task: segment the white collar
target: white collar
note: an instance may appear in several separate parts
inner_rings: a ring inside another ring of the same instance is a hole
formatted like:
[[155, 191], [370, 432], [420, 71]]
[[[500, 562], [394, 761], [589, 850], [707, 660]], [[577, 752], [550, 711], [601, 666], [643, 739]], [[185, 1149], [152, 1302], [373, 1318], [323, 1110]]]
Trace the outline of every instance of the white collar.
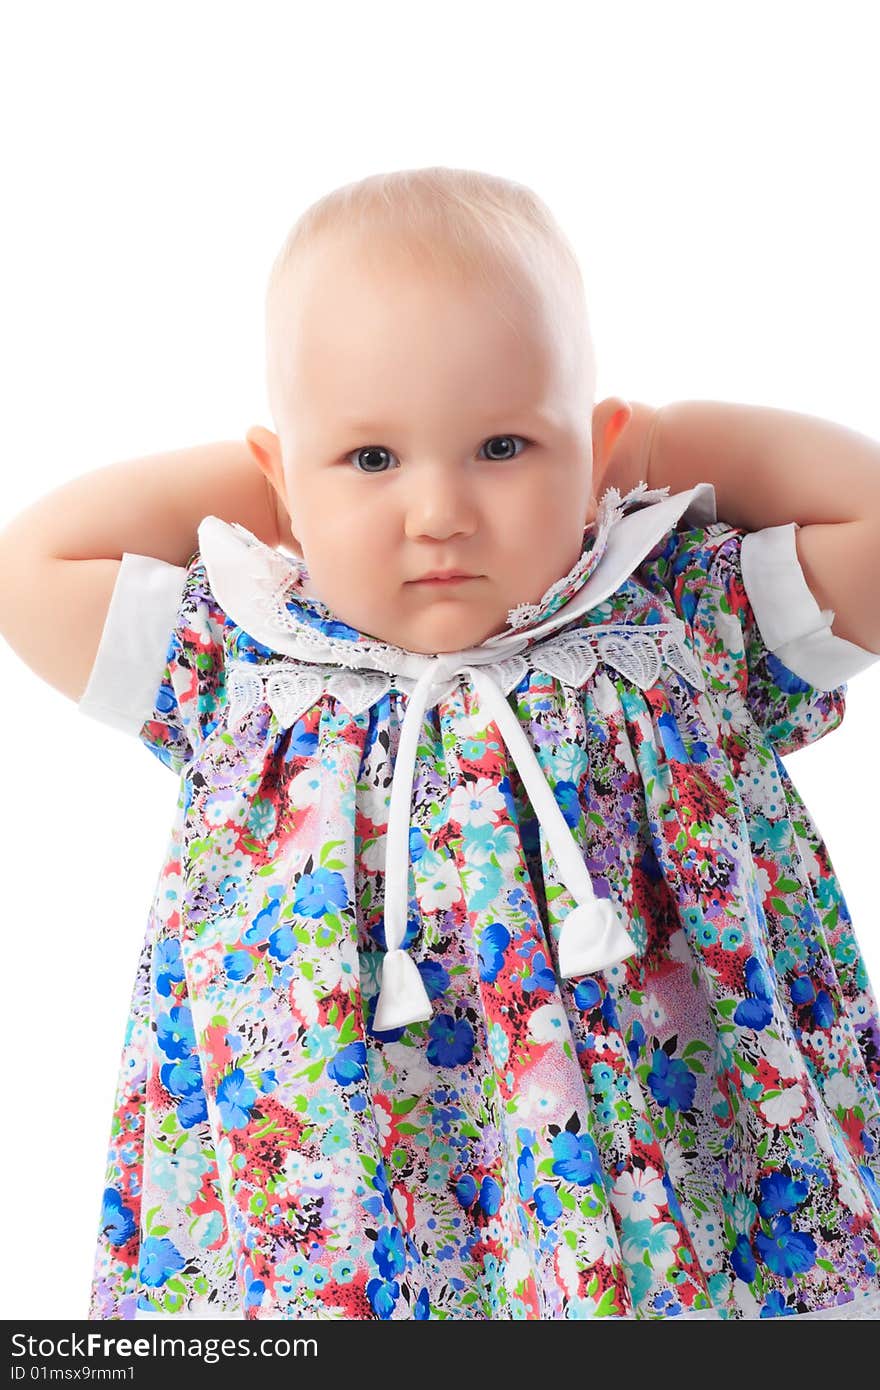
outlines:
[[[292, 631], [284, 600], [298, 574], [295, 560], [259, 540], [244, 527], [208, 514], [198, 526], [199, 549], [212, 591], [224, 613], [238, 626], [272, 652], [310, 662], [381, 671], [415, 679], [437, 658], [376, 640], [353, 651], [351, 644], [311, 630]], [[681, 518], [703, 527], [717, 520], [715, 492], [713, 484], [701, 481], [688, 490], [664, 497], [661, 489], [645, 495], [646, 504], [618, 517], [608, 533], [606, 548], [598, 564], [581, 588], [546, 620], [522, 632], [496, 634], [477, 646], [443, 654], [444, 664], [457, 656], [461, 663], [495, 661], [520, 652], [604, 601], [632, 574], [640, 562]]]

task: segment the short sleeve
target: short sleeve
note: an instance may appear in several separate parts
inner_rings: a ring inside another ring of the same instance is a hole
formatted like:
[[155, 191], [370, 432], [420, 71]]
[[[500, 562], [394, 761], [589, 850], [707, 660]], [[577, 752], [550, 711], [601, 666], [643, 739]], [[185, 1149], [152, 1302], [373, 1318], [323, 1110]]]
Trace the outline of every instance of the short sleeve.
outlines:
[[844, 717], [848, 679], [880, 657], [832, 633], [832, 610], [821, 610], [807, 583], [795, 549], [796, 522], [749, 532], [719, 520], [706, 526], [674, 530], [645, 561], [645, 577], [668, 592], [678, 613], [692, 631], [697, 655], [707, 679], [708, 694], [727, 702], [734, 724], [744, 716], [752, 719], [779, 754], [791, 753], [837, 728]]
[[216, 726], [225, 694], [224, 629], [226, 618], [210, 588], [204, 566], [197, 550], [185, 566], [176, 566], [156, 558], [127, 552], [123, 555], [88, 683], [77, 705], [79, 711], [139, 738], [158, 759], [176, 774], [183, 772], [200, 744]]

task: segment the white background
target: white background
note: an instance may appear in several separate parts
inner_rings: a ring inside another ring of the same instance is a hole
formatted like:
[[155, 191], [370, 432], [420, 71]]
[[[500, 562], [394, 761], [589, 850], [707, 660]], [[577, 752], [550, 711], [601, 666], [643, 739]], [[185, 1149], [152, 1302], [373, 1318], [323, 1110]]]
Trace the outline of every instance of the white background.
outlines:
[[[485, 169], [530, 184], [551, 207], [581, 255], [599, 364], [598, 392], [652, 403], [703, 397], [770, 405], [830, 418], [880, 440], [877, 152], [878, 90], [872, 4], [656, 3], [341, 3], [45, 3], [6, 4], [0, 35], [3, 216], [1, 220], [3, 452], [0, 524], [67, 479], [122, 458], [242, 435], [252, 423], [271, 425], [263, 384], [262, 299], [270, 263], [297, 214], [331, 188], [378, 170], [439, 164]], [[86, 717], [21, 662], [0, 642], [3, 732], [2, 1241], [0, 1317], [85, 1317], [116, 1074], [137, 956], [176, 798], [176, 779], [136, 741]], [[786, 762], [828, 842], [874, 980], [880, 984], [880, 916], [876, 900], [879, 665], [853, 679], [843, 727]]]

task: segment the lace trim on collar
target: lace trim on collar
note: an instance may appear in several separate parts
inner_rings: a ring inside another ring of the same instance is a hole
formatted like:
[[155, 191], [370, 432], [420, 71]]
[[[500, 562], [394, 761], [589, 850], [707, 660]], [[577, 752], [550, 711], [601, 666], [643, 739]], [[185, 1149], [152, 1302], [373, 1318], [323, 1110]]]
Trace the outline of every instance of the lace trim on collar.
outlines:
[[[297, 652], [305, 659], [316, 661], [329, 660], [352, 670], [374, 662], [377, 669], [385, 670], [403, 665], [411, 654], [394, 644], [367, 636], [340, 620], [317, 595], [304, 591], [309, 579], [307, 566], [299, 557], [289, 556], [267, 545], [239, 523], [230, 523], [228, 529], [246, 545], [246, 573], [250, 586], [250, 611], [260, 615], [264, 629], [295, 641]], [[615, 487], [607, 489], [600, 500], [594, 525], [596, 535], [567, 574], [555, 581], [536, 604], [521, 604], [508, 611], [508, 627], [481, 645], [495, 647], [559, 610], [582, 586], [602, 559], [610, 532], [630, 503], [651, 503], [668, 497], [669, 487], [649, 489], [643, 480], [623, 497]]]
[[523, 603], [510, 610], [508, 616], [510, 632], [519, 631], [539, 618], [543, 619], [552, 615], [572, 596], [596, 567], [605, 550], [609, 532], [621, 518], [628, 504], [635, 501], [649, 503], [662, 500], [670, 493], [669, 485], [649, 489], [646, 481], [641, 481], [623, 497], [615, 486], [608, 488], [600, 499], [594, 524], [596, 533], [592, 546], [585, 549], [573, 568], [549, 588], [538, 602], [533, 604]]

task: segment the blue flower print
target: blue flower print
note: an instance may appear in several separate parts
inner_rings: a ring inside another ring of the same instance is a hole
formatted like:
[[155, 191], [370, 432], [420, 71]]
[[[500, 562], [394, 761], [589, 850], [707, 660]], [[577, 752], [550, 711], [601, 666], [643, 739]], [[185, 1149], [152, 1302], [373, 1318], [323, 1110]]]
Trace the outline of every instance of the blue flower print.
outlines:
[[417, 967], [428, 996], [432, 1000], [442, 996], [449, 987], [450, 980], [449, 973], [439, 961], [428, 960], [423, 962], [418, 962]]
[[686, 1220], [676, 1193], [669, 1176], [668, 1172], [664, 1170], [661, 1176], [661, 1181], [666, 1195], [670, 1218], [684, 1224]]
[[216, 1096], [223, 1126], [227, 1130], [244, 1128], [250, 1120], [250, 1110], [257, 1098], [257, 1092], [241, 1068], [237, 1068], [222, 1078], [217, 1088]]
[[696, 1089], [696, 1077], [681, 1058], [672, 1058], [661, 1048], [654, 1048], [651, 1071], [647, 1075], [648, 1086], [659, 1105], [679, 1111], [689, 1110], [693, 1103]]
[[[380, 1162], [377, 1167], [372, 1179], [374, 1188], [380, 1199], [382, 1205], [392, 1216], [396, 1215], [390, 1190], [388, 1184], [386, 1171], [384, 1163]], [[378, 1204], [373, 1213], [378, 1214], [381, 1208]], [[364, 1205], [368, 1205], [368, 1198]]]
[[756, 1265], [753, 1252], [747, 1236], [741, 1233], [737, 1237], [735, 1245], [730, 1257], [733, 1270], [737, 1277], [747, 1283], [751, 1283], [755, 1279]]
[[390, 1318], [399, 1296], [400, 1290], [397, 1281], [387, 1281], [379, 1279], [371, 1279], [366, 1286], [366, 1293], [374, 1312], [382, 1320]]
[[124, 1205], [120, 1194], [115, 1188], [109, 1187], [104, 1191], [100, 1228], [114, 1246], [123, 1246], [135, 1233], [136, 1229], [132, 1209]]
[[810, 685], [786, 666], [772, 651], [768, 651], [765, 658], [767, 671], [773, 682], [783, 691], [789, 694], [810, 693]]
[[671, 712], [665, 712], [659, 716], [657, 722], [666, 755], [669, 760], [687, 764], [689, 760], [677, 722]]
[[534, 1196], [537, 1215], [542, 1224], [546, 1227], [553, 1225], [559, 1218], [563, 1210], [561, 1203], [555, 1188], [548, 1184], [542, 1184], [535, 1189]]
[[571, 780], [561, 780], [555, 784], [554, 795], [559, 805], [567, 824], [570, 829], [575, 829], [579, 823], [581, 812], [577, 786]]
[[527, 1202], [531, 1200], [534, 1189], [536, 1174], [536, 1169], [532, 1149], [524, 1148], [518, 1158], [517, 1163], [519, 1196], [522, 1201]]
[[480, 1206], [485, 1213], [490, 1216], [495, 1215], [500, 1208], [502, 1196], [502, 1191], [498, 1183], [492, 1176], [487, 1174], [483, 1178], [480, 1186], [479, 1197]]
[[195, 1040], [191, 1012], [188, 1006], [173, 1006], [168, 1014], [161, 1014], [157, 1021], [157, 1031], [158, 1045], [167, 1058], [175, 1060], [188, 1056], [195, 1046]]
[[199, 1061], [197, 1055], [191, 1055], [177, 1062], [163, 1064], [159, 1071], [162, 1084], [170, 1094], [179, 1097], [190, 1095], [202, 1091], [202, 1079]]
[[178, 1120], [182, 1128], [189, 1129], [207, 1119], [207, 1103], [205, 1094], [202, 1090], [180, 1100], [176, 1112]]
[[[403, 949], [407, 949], [419, 938], [422, 928], [422, 923], [419, 913], [415, 912], [408, 912], [404, 937], [401, 945]], [[376, 941], [383, 951], [388, 949], [388, 944], [386, 936], [384, 914], [371, 928], [370, 935]]]
[[334, 618], [324, 618], [315, 624], [323, 634], [355, 643], [360, 639], [360, 633], [342, 620]]
[[264, 1280], [254, 1278], [254, 1272], [249, 1265], [245, 1265], [244, 1271], [245, 1279], [245, 1308], [261, 1306], [265, 1293], [266, 1287]]
[[739, 1003], [733, 1015], [734, 1021], [739, 1026], [760, 1030], [767, 1026], [772, 1018], [772, 992], [770, 980], [761, 963], [756, 956], [750, 956], [746, 962], [745, 971], [745, 985], [753, 998], [747, 998]]
[[185, 1259], [170, 1239], [166, 1238], [147, 1237], [141, 1244], [140, 1250], [138, 1276], [143, 1283], [151, 1288], [163, 1285], [169, 1277], [180, 1272], [184, 1268]]
[[352, 1086], [362, 1081], [366, 1074], [367, 1057], [365, 1044], [360, 1040], [349, 1044], [336, 1053], [326, 1066], [327, 1075], [340, 1086]]
[[817, 993], [812, 1009], [813, 1026], [817, 1029], [828, 1029], [833, 1025], [836, 1017], [831, 998], [827, 990], [821, 988]]
[[779, 1290], [772, 1290], [768, 1295], [760, 1313], [760, 1318], [786, 1316], [797, 1316], [797, 1310], [787, 1304], [783, 1295]]
[[172, 986], [184, 981], [184, 970], [178, 937], [164, 938], [156, 943], [154, 950], [155, 985], [157, 993], [163, 996], [171, 996]]
[[473, 1029], [467, 1019], [455, 1020], [451, 1014], [442, 1013], [435, 1016], [429, 1023], [428, 1036], [429, 1040], [426, 1052], [428, 1061], [434, 1066], [457, 1066], [469, 1063], [474, 1053], [475, 1039]]
[[294, 901], [295, 912], [315, 918], [324, 916], [342, 909], [348, 906], [348, 893], [344, 876], [339, 872], [318, 868], [311, 873], [302, 875], [296, 886]]
[[318, 747], [318, 732], [307, 729], [305, 720], [301, 718], [291, 727], [288, 745], [283, 760], [287, 762], [294, 758], [312, 758], [316, 752]]
[[800, 975], [793, 978], [790, 985], [790, 997], [794, 1004], [801, 1005], [811, 1002], [815, 997], [816, 992], [812, 979], [808, 976]]
[[413, 1314], [414, 1320], [428, 1320], [430, 1317], [430, 1301], [427, 1287], [423, 1287], [420, 1292], [415, 1302], [413, 1309]]
[[[875, 1206], [880, 1209], [880, 1185], [872, 1169], [867, 1164], [857, 1164], [858, 1170]], [[863, 1139], [867, 1132], [863, 1130], [862, 1133]], [[871, 1147], [867, 1151], [872, 1152]]]
[[395, 1276], [404, 1272], [406, 1263], [402, 1232], [396, 1227], [386, 1227], [379, 1231], [372, 1253], [379, 1272], [385, 1280], [393, 1280]]
[[223, 967], [228, 979], [239, 981], [247, 980], [254, 972], [255, 963], [249, 951], [240, 949], [226, 954], [223, 960]]
[[280, 962], [286, 962], [296, 950], [298, 945], [294, 932], [292, 923], [288, 921], [283, 923], [269, 934], [267, 952], [270, 957]]
[[579, 981], [574, 990], [574, 1000], [578, 1009], [585, 1012], [594, 1008], [600, 1001], [601, 993], [598, 983], [594, 978], [586, 977]]
[[606, 988], [606, 992], [602, 1004], [602, 1016], [607, 1026], [618, 1032], [620, 1027], [615, 998], [614, 994], [611, 988]]
[[577, 1134], [564, 1130], [554, 1136], [552, 1143], [554, 1158], [552, 1172], [568, 1181], [583, 1186], [590, 1186], [601, 1179], [600, 1162], [597, 1147], [591, 1137], [585, 1133]]
[[646, 1039], [645, 1029], [639, 1019], [635, 1019], [632, 1024], [630, 1041], [627, 1044], [627, 1050], [629, 1054], [631, 1062], [635, 1066], [639, 1058], [644, 1043]]
[[471, 1206], [476, 1199], [477, 1193], [476, 1182], [471, 1174], [465, 1173], [460, 1176], [455, 1186], [455, 1195], [460, 1205], [465, 1208]]
[[259, 941], [264, 940], [275, 926], [282, 904], [282, 899], [279, 893], [270, 893], [268, 903], [256, 913], [248, 930], [248, 938], [252, 941]]
[[816, 1244], [810, 1233], [793, 1230], [789, 1214], [781, 1214], [771, 1224], [771, 1235], [767, 1236], [761, 1230], [755, 1234], [755, 1242], [759, 1255], [773, 1273], [789, 1277], [797, 1273], [803, 1273], [814, 1266], [816, 1258]]
[[535, 990], [554, 991], [557, 985], [557, 978], [555, 972], [549, 962], [546, 953], [541, 950], [536, 950], [532, 958], [531, 967], [531, 973], [523, 975], [521, 983], [522, 989], [528, 993]]
[[480, 979], [487, 982], [494, 982], [503, 964], [504, 953], [510, 941], [510, 934], [502, 923], [492, 922], [483, 932], [480, 939], [479, 953], [480, 961]]
[[793, 1211], [806, 1200], [809, 1192], [809, 1184], [805, 1181], [798, 1181], [781, 1172], [775, 1172], [760, 1178], [760, 1193], [758, 1208], [760, 1215], [765, 1218], [769, 1218], [779, 1213]]

